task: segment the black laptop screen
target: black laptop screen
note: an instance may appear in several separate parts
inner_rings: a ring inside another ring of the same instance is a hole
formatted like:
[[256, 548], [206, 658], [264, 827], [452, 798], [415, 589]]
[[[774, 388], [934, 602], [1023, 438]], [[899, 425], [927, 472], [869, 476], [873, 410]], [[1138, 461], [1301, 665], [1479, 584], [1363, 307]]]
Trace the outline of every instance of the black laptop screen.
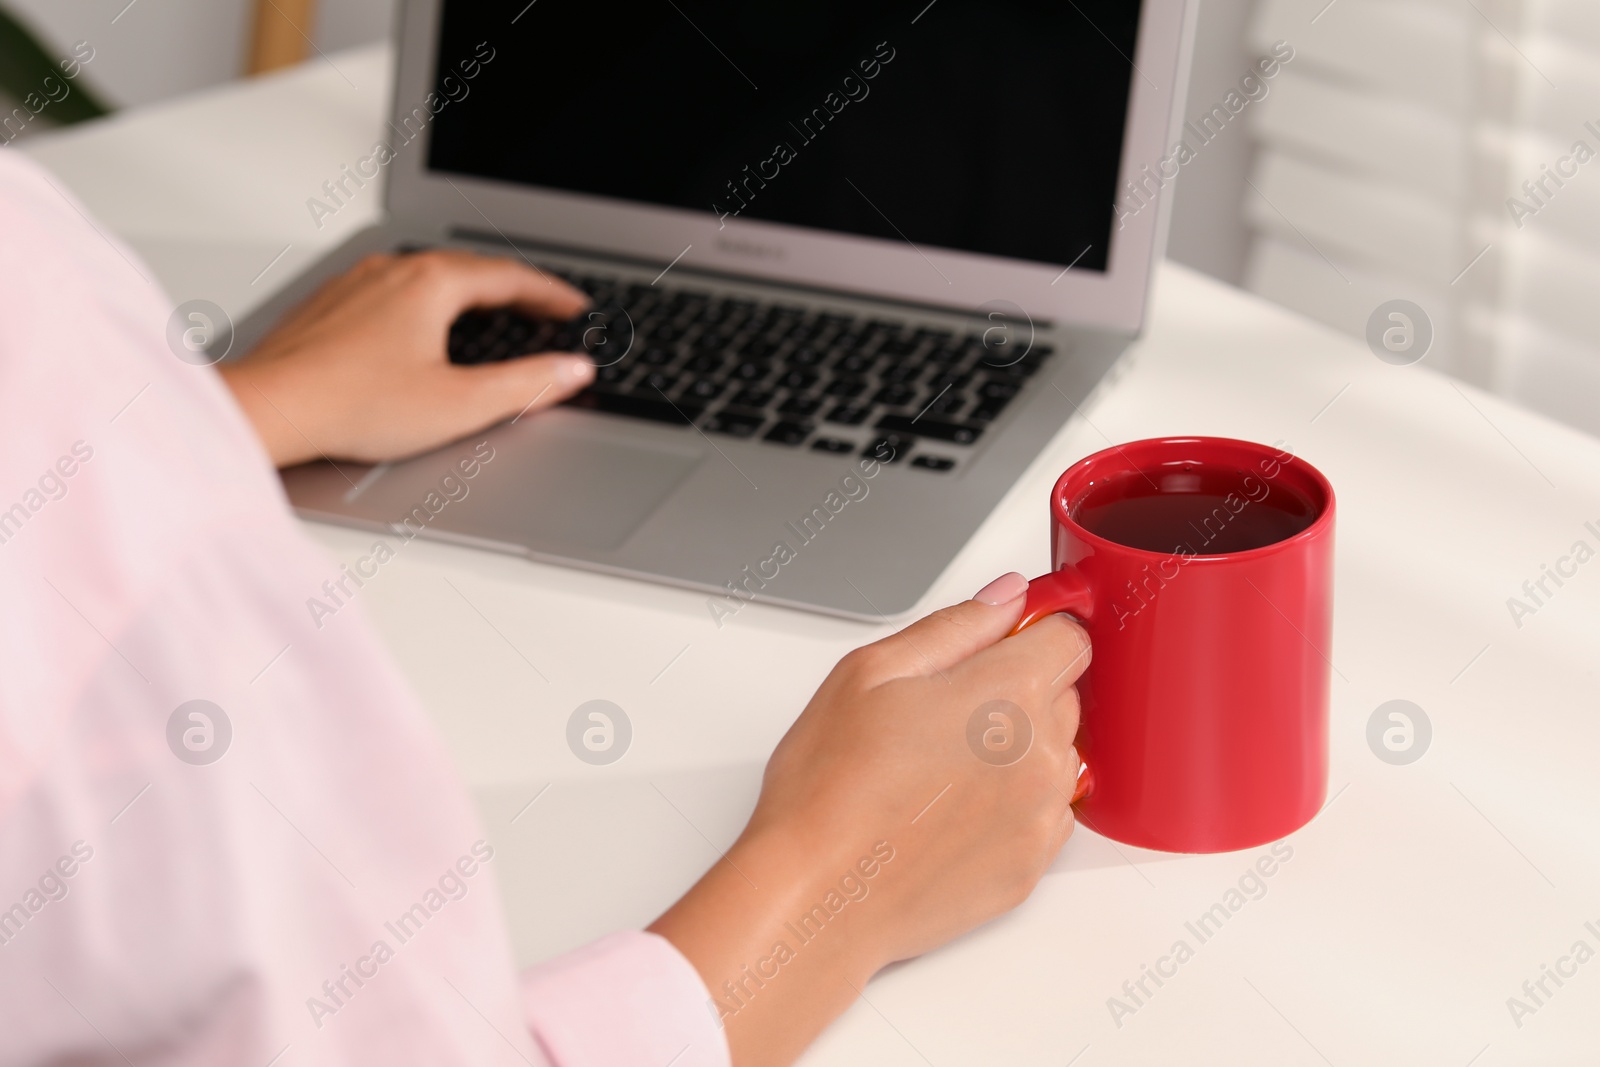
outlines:
[[784, 223], [1100, 271], [1106, 267], [1140, 5], [1134, 0], [934, 0], [797, 3], [654, 0], [638, 4], [574, 0], [444, 0], [435, 79], [442, 104], [431, 120], [428, 160], [431, 170]]

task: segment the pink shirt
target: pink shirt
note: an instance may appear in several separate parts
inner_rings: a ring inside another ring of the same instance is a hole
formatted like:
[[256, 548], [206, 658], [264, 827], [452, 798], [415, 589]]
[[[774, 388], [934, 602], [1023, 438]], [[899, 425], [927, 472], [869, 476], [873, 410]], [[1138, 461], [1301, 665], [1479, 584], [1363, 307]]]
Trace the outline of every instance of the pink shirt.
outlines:
[[14, 152], [0, 151], [0, 983], [0, 1062], [24, 1064], [396, 1064], [713, 1065], [729, 1062], [701, 980], [667, 941], [643, 932], [623, 932], [518, 975], [512, 967], [491, 846], [423, 710], [356, 605], [313, 628], [303, 605], [336, 570], [293, 520], [268, 460], [215, 372], [177, 360], [165, 341], [172, 307], [131, 252], [93, 224], [57, 183]]

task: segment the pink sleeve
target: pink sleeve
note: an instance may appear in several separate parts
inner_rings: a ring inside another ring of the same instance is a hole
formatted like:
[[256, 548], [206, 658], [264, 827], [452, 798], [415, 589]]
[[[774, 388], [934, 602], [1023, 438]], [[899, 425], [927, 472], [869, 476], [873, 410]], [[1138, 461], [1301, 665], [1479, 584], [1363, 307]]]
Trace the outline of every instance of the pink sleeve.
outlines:
[[725, 1037], [713, 1011], [709, 994], [694, 967], [664, 938], [647, 932], [631, 931], [610, 935], [571, 953], [525, 971], [520, 978], [527, 1025], [555, 1067], [727, 1067], [731, 1063]]
[[[431, 722], [346, 584], [328, 616], [311, 610], [342, 573], [290, 516], [274, 471], [215, 371], [177, 358], [165, 339], [175, 311], [131, 252], [95, 226], [58, 183], [14, 151], [0, 150], [0, 869], [0, 1064], [299, 1065], [424, 1064], [445, 1067], [523, 1062], [540, 1067], [728, 1065], [728, 1053], [697, 972], [666, 940], [639, 931], [612, 936], [517, 978], [494, 878], [494, 850]], [[393, 555], [401, 534], [372, 534]]]

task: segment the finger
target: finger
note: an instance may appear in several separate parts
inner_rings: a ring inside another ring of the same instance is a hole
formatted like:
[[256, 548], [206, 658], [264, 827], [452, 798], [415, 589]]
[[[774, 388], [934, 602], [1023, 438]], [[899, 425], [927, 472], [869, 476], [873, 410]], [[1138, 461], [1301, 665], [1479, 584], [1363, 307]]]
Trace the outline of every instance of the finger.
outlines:
[[1026, 685], [1041, 686], [1046, 693], [1057, 694], [1073, 685], [1092, 660], [1092, 651], [1087, 633], [1080, 624], [1064, 615], [1057, 614], [1044, 618], [1021, 632], [977, 653], [960, 666], [960, 670], [975, 683], [986, 688]]
[[[1054, 861], [1075, 827], [1076, 819], [1072, 798], [1074, 790], [1070, 772], [1063, 772], [1050, 781], [1048, 790], [1043, 791], [1034, 805], [1047, 832], [1040, 841], [1040, 851], [1036, 859], [1042, 874]], [[1059, 762], [1061, 767], [1078, 765], [1075, 749], [1067, 748]]]
[[1067, 686], [1056, 693], [1050, 703], [1050, 712], [1054, 725], [1060, 732], [1059, 736], [1069, 742], [1075, 738], [1080, 721], [1081, 706], [1078, 692], [1075, 687]]
[[863, 649], [870, 654], [881, 682], [898, 677], [942, 674], [969, 657], [1003, 639], [1021, 616], [1027, 584], [1021, 575], [1011, 573], [989, 584], [972, 599], [940, 610]]
[[515, 306], [530, 314], [561, 319], [571, 318], [589, 304], [586, 294], [554, 275], [509, 258], [481, 255], [455, 250], [438, 250], [416, 255], [418, 266], [440, 290], [440, 294], [458, 310], [476, 307]]
[[463, 427], [469, 424], [480, 428], [508, 418], [516, 418], [557, 404], [579, 391], [594, 378], [594, 365], [585, 357], [558, 353], [518, 358], [494, 364], [450, 368], [450, 375], [459, 384], [458, 411]]
[[[1070, 836], [1075, 824], [1075, 814], [1072, 804], [1076, 789], [1076, 778], [1069, 776], [1068, 780], [1062, 783], [1060, 791], [1064, 796], [1065, 801], [1061, 815], [1063, 832], [1061, 838], [1061, 844]], [[1075, 745], [1067, 750], [1067, 765], [1073, 770], [1069, 773], [1075, 776], [1082, 763]]]

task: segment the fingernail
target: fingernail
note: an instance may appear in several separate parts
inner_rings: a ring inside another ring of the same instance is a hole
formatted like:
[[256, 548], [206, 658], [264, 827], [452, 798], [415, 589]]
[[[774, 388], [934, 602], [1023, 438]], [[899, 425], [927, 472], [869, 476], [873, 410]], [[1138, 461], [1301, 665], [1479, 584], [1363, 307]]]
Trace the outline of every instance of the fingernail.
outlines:
[[595, 372], [595, 367], [589, 360], [579, 357], [563, 360], [560, 372], [570, 383], [586, 383], [593, 379]]
[[990, 606], [997, 606], [1008, 603], [1025, 594], [1029, 583], [1020, 573], [1010, 572], [994, 580], [974, 595], [973, 599]]

